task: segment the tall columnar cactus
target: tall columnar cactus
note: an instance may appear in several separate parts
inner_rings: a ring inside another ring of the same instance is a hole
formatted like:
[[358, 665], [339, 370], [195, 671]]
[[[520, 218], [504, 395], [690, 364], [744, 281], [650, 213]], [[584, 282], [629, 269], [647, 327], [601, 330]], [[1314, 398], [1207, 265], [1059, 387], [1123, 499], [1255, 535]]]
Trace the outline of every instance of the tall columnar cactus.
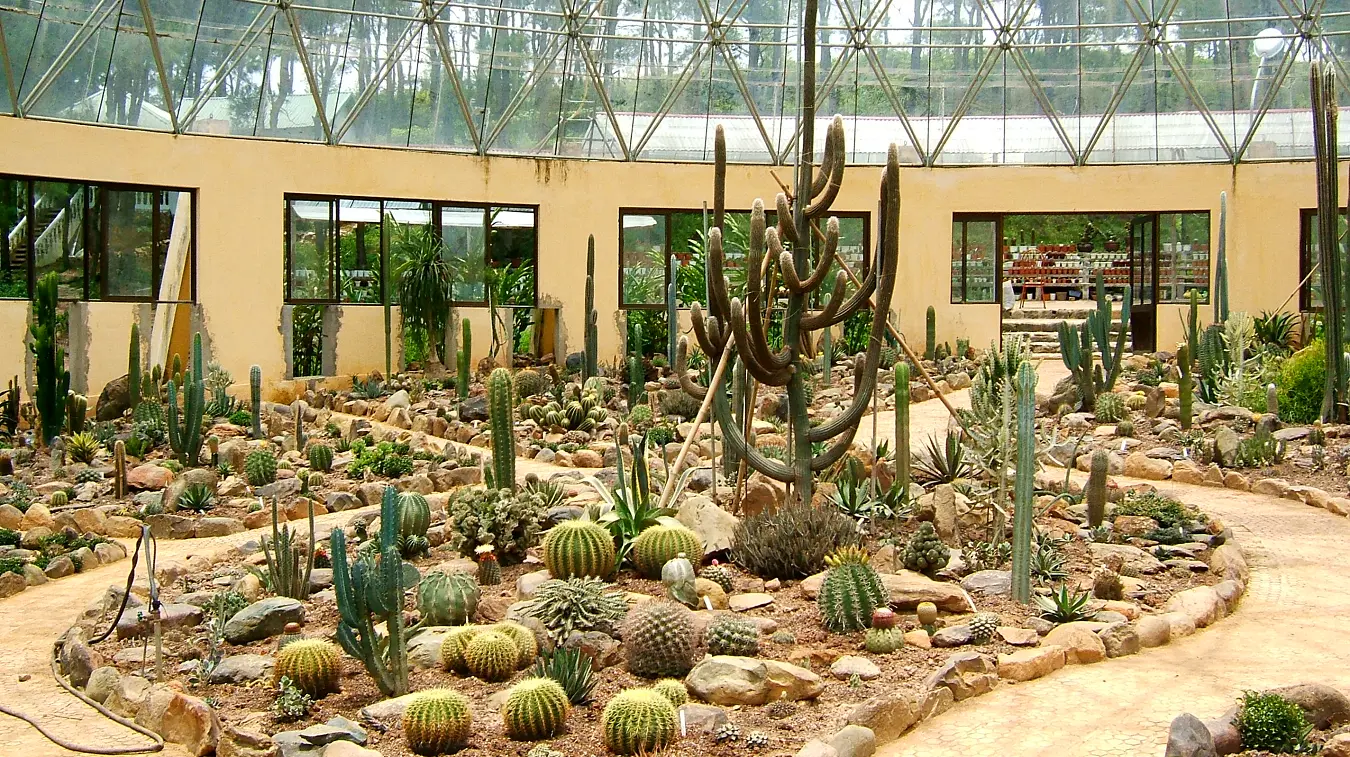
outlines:
[[935, 308], [931, 305], [927, 307], [926, 316], [926, 337], [924, 358], [931, 361], [935, 358], [936, 350], [936, 319]]
[[139, 327], [134, 321], [131, 327], [128, 360], [128, 387], [129, 407], [133, 409], [139, 405], [141, 397], [141, 349]]
[[466, 318], [461, 318], [461, 333], [459, 349], [456, 354], [457, 371], [456, 386], [458, 395], [461, 400], [466, 399], [469, 395], [471, 369], [470, 368], [472, 349], [472, 331], [470, 321]]
[[171, 448], [178, 456], [179, 462], [186, 466], [196, 466], [200, 460], [200, 453], [203, 442], [202, 423], [205, 405], [204, 379], [205, 373], [200, 333], [194, 335], [192, 364], [183, 379], [183, 398], [184, 406], [180, 421], [176, 383], [170, 379], [168, 393], [168, 436]]
[[49, 272], [38, 281], [32, 306], [29, 330], [31, 337], [29, 348], [34, 357], [34, 367], [36, 379], [35, 405], [39, 416], [38, 430], [42, 444], [48, 444], [60, 434], [65, 424], [66, 397], [69, 391], [70, 375], [65, 365], [65, 354], [59, 344], [58, 327], [58, 280], [55, 272]]
[[1193, 410], [1194, 379], [1190, 348], [1183, 344], [1178, 347], [1177, 358], [1180, 374], [1178, 385], [1179, 413], [1178, 417], [1180, 425], [1183, 430], [1189, 430], [1192, 424]]
[[308, 405], [302, 400], [296, 399], [291, 406], [293, 421], [293, 434], [295, 441], [297, 450], [304, 450], [306, 444], [307, 438], [304, 425], [305, 415], [308, 409]]
[[[814, 46], [808, 45], [803, 65], [802, 141], [798, 150], [797, 188], [791, 202], [784, 193], [777, 196], [777, 228], [767, 228], [764, 204], [754, 201], [744, 269], [748, 271], [745, 300], [731, 297], [724, 273], [723, 225], [725, 202], [726, 144], [722, 128], [717, 130], [713, 227], [709, 230], [707, 263], [711, 272], [707, 315], [697, 303], [692, 305], [693, 328], [700, 348], [714, 362], [729, 348], [743, 361], [749, 374], [764, 385], [786, 388], [791, 449], [784, 462], [768, 457], [755, 447], [735, 421], [725, 391], [714, 392], [713, 408], [727, 449], [743, 457], [750, 468], [774, 480], [792, 483], [796, 499], [811, 503], [815, 474], [836, 464], [850, 448], [860, 420], [871, 402], [883, 340], [872, 339], [854, 374], [857, 389], [847, 410], [813, 428], [809, 411], [808, 374], [801, 362], [810, 352], [814, 332], [840, 324], [873, 302], [871, 333], [882, 334], [891, 304], [899, 246], [899, 150], [892, 144], [881, 183], [878, 219], [878, 244], [857, 287], [850, 293], [844, 277], [834, 277], [834, 288], [822, 310], [811, 313], [808, 302], [822, 290], [834, 263], [839, 242], [839, 222], [834, 217], [825, 222], [824, 243], [815, 262], [811, 258], [811, 240], [818, 222], [826, 217], [841, 185], [846, 161], [843, 119], [836, 116], [828, 129], [820, 174], [813, 171], [815, 70]], [[761, 272], [765, 271], [787, 290], [786, 307], [782, 312], [783, 349], [774, 351], [767, 336], [772, 320], [764, 307], [769, 296]], [[683, 340], [676, 368], [685, 392], [702, 400], [708, 390], [694, 384], [686, 369], [687, 347]], [[815, 39], [815, 13], [807, 10], [804, 39]], [[817, 454], [814, 445], [829, 443]]]
[[[346, 547], [346, 533], [338, 527], [330, 535], [334, 587], [340, 618], [337, 631], [338, 641], [346, 652], [362, 662], [380, 690], [388, 698], [408, 693], [408, 668], [403, 616], [404, 592], [416, 578], [416, 569], [404, 564], [399, 549], [399, 518], [396, 489], [386, 486], [381, 504], [378, 556], [366, 553], [349, 563]], [[380, 623], [386, 623], [386, 633], [380, 635], [375, 628]]]
[[261, 383], [262, 377], [260, 365], [252, 365], [250, 369], [250, 408], [252, 424], [251, 435], [253, 439], [263, 439], [263, 434], [261, 423]]
[[1106, 494], [1109, 459], [1107, 451], [1099, 449], [1093, 452], [1091, 457], [1089, 478], [1085, 489], [1088, 523], [1089, 527], [1096, 528], [1102, 525], [1105, 515]]
[[821, 342], [821, 364], [822, 384], [828, 388], [832, 380], [832, 369], [834, 362], [834, 353], [832, 341], [832, 329], [827, 328], [823, 330]]
[[[1080, 409], [1090, 411], [1094, 408], [1096, 394], [1112, 391], [1123, 367], [1124, 350], [1129, 337], [1131, 288], [1126, 286], [1114, 346], [1111, 339], [1112, 324], [1111, 301], [1105, 296], [1098, 297], [1096, 309], [1088, 314], [1083, 324], [1074, 327], [1065, 322], [1059, 323], [1058, 334], [1062, 361], [1073, 375], [1080, 392]], [[1099, 269], [1096, 280], [1096, 291], [1105, 292], [1104, 275]], [[1094, 343], [1100, 354], [1100, 363], [1094, 366]]]
[[1036, 457], [1035, 422], [1035, 391], [1037, 375], [1031, 361], [1024, 361], [1018, 370], [1017, 383], [1017, 421], [1018, 457], [1014, 490], [1015, 507], [1013, 532], [1012, 591], [1014, 600], [1024, 604], [1031, 602], [1031, 563], [1032, 533], [1034, 526], [1034, 473]]
[[1226, 192], [1221, 192], [1218, 237], [1213, 300], [1213, 323], [1222, 323], [1228, 320], [1229, 311], [1228, 271], [1226, 255], [1227, 197]]
[[583, 382], [598, 374], [598, 314], [595, 307], [595, 244], [594, 235], [589, 235], [588, 241], [585, 288], [584, 325]]
[[637, 355], [630, 355], [628, 359], [628, 405], [630, 412], [639, 405], [645, 384], [642, 361]]
[[1339, 226], [1338, 175], [1338, 111], [1334, 69], [1331, 63], [1313, 63], [1310, 75], [1318, 206], [1318, 257], [1322, 278], [1326, 359], [1326, 378], [1321, 416], [1324, 423], [1338, 420], [1347, 401], [1350, 377], [1345, 358], [1345, 314], [1347, 291], [1342, 260]]
[[894, 366], [895, 428], [894, 432], [895, 442], [895, 484], [907, 498], [911, 477], [910, 410], [910, 393], [909, 388], [910, 372], [908, 363], [902, 359]]
[[[731, 415], [738, 428], [745, 429], [745, 421], [749, 413], [748, 407], [749, 397], [749, 379], [744, 363], [737, 356], [730, 367], [732, 376], [731, 381]], [[739, 474], [740, 456], [734, 448], [723, 446], [722, 451], [723, 472], [729, 478]]]
[[669, 282], [666, 288], [666, 296], [665, 300], [667, 328], [667, 360], [673, 366], [676, 356], [679, 327], [676, 294], [676, 278], [677, 274], [674, 269], [677, 264], [673, 255], [669, 260], [672, 268]]
[[127, 472], [125, 442], [119, 439], [114, 443], [113, 454], [113, 465], [114, 497], [119, 501], [125, 499], [127, 495]]
[[491, 432], [493, 485], [502, 489], [516, 490], [514, 420], [514, 394], [510, 371], [504, 367], [493, 370], [488, 382], [488, 401], [489, 421]]

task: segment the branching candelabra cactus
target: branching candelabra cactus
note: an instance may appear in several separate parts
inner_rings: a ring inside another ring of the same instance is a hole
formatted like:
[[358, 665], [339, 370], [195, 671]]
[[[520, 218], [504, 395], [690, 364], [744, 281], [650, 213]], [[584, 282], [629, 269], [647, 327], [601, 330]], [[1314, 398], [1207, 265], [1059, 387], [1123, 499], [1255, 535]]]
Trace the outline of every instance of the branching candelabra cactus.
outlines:
[[1017, 416], [1018, 458], [1014, 491], [1015, 510], [1013, 531], [1012, 590], [1013, 599], [1024, 604], [1031, 602], [1031, 557], [1034, 508], [1034, 471], [1036, 463], [1035, 426], [1035, 389], [1038, 377], [1031, 361], [1024, 361], [1019, 368], [1017, 379]]
[[[1131, 287], [1125, 287], [1120, 321], [1114, 346], [1111, 342], [1112, 316], [1110, 299], [1106, 297], [1103, 272], [1097, 271], [1096, 290], [1099, 294], [1096, 311], [1090, 312], [1082, 326], [1072, 326], [1065, 322], [1060, 322], [1058, 334], [1062, 360], [1073, 375], [1081, 396], [1081, 409], [1089, 411], [1094, 408], [1096, 394], [1110, 391], [1114, 386], [1123, 366], [1123, 354], [1129, 335]], [[1100, 364], [1094, 366], [1094, 342], [1100, 353]]]
[[187, 375], [183, 377], [183, 408], [180, 421], [177, 388], [174, 380], [170, 380], [168, 386], [168, 436], [171, 447], [183, 465], [194, 466], [198, 464], [203, 441], [202, 422], [205, 406], [204, 387], [205, 365], [203, 360], [200, 334], [194, 335], [192, 364]]
[[[701, 349], [711, 358], [731, 348], [753, 378], [766, 385], [786, 388], [792, 449], [786, 463], [767, 457], [750, 443], [734, 419], [725, 391], [715, 391], [713, 406], [727, 449], [743, 457], [751, 468], [775, 480], [793, 483], [796, 495], [802, 502], [811, 502], [814, 474], [835, 464], [850, 448], [859, 420], [871, 402], [898, 257], [899, 193], [899, 151], [892, 144], [880, 188], [878, 246], [858, 287], [848, 295], [844, 277], [835, 277], [834, 289], [822, 311], [809, 312], [808, 302], [823, 286], [834, 263], [839, 239], [839, 222], [833, 217], [826, 222], [823, 248], [817, 260], [810, 261], [810, 242], [816, 223], [825, 218], [839, 190], [845, 165], [844, 124], [837, 116], [828, 129], [820, 174], [815, 174], [810, 158], [814, 135], [814, 104], [809, 96], [802, 106], [803, 134], [799, 154], [809, 156], [798, 163], [796, 198], [777, 195], [777, 228], [767, 228], [763, 203], [756, 199], [751, 215], [746, 265], [746, 299], [732, 298], [723, 272], [725, 260], [722, 235], [725, 201], [726, 145], [722, 128], [717, 128], [713, 226], [709, 231], [708, 260], [711, 282], [707, 314], [696, 302], [692, 307], [694, 333]], [[806, 383], [810, 378], [801, 361], [809, 359], [813, 332], [841, 323], [863, 308], [875, 293], [871, 342], [855, 373], [856, 391], [849, 408], [820, 426], [811, 427]], [[769, 319], [764, 303], [777, 293], [765, 290], [763, 273], [779, 279], [788, 296], [782, 319], [783, 349], [774, 352], [767, 338]], [[686, 393], [701, 400], [708, 390], [694, 384], [687, 371], [687, 340], [681, 340], [676, 369]], [[814, 48], [804, 65], [804, 92], [814, 92]], [[814, 39], [814, 13], [808, 10], [806, 38]], [[834, 442], [820, 454], [813, 454], [813, 443]]]
[[[347, 653], [362, 661], [381, 692], [388, 698], [408, 693], [408, 667], [403, 615], [404, 592], [416, 581], [415, 572], [409, 565], [412, 580], [408, 580], [399, 547], [399, 518], [396, 489], [387, 486], [382, 496], [378, 550], [378, 559], [367, 552], [349, 565], [345, 532], [339, 528], [332, 531], [330, 538], [332, 554], [334, 588], [340, 616], [337, 632], [338, 641]], [[386, 623], [387, 633], [379, 634], [374, 627], [381, 622]]]

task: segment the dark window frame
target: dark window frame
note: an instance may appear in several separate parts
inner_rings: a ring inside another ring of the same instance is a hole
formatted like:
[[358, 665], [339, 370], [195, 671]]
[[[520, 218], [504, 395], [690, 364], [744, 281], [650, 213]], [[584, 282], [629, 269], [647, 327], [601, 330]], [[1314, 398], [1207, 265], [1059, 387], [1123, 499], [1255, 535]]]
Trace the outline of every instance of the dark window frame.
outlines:
[[[665, 303], [649, 304], [626, 304], [624, 300], [625, 270], [624, 257], [624, 216], [663, 216], [665, 220], [665, 257], [663, 291], [670, 286], [673, 267], [670, 262], [674, 256], [672, 216], [686, 214], [701, 214], [705, 212], [705, 208], [690, 208], [620, 207], [618, 213], [618, 253], [617, 300], [619, 310], [665, 310]], [[842, 219], [848, 218], [863, 220], [863, 234], [862, 245], [864, 261], [870, 260], [872, 255], [872, 240], [871, 213], [867, 211], [840, 211], [828, 215]], [[726, 209], [725, 213], [749, 216], [750, 209]], [[677, 303], [677, 310], [688, 311], [690, 305]], [[708, 210], [709, 218], [711, 224], [711, 211]], [[769, 210], [770, 215], [775, 211]]]
[[[951, 283], [953, 277], [949, 276], [948, 281], [951, 287], [950, 304], [973, 305], [999, 304], [1003, 275], [1003, 254], [1004, 238], [1003, 234], [1004, 216], [1009, 214], [989, 213], [953, 213], [952, 227], [960, 223], [962, 228], [960, 289], [960, 298]], [[969, 224], [974, 223], [988, 223], [993, 221], [995, 230], [994, 239], [995, 248], [994, 273], [994, 281], [991, 300], [969, 300], [968, 265], [969, 239]], [[949, 270], [954, 262], [948, 254]]]
[[[81, 296], [77, 298], [60, 298], [64, 302], [102, 302], [168, 304], [195, 304], [197, 300], [198, 192], [195, 188], [7, 173], [0, 171], [0, 181], [23, 182], [26, 186], [25, 217], [29, 218], [26, 234], [26, 272], [28, 296], [24, 298], [10, 297], [0, 301], [31, 301], [35, 295], [37, 279], [35, 247], [39, 230], [31, 220], [36, 215], [37, 183], [62, 183], [81, 186], [83, 198], [81, 223], [85, 249], [82, 261]], [[150, 295], [143, 297], [107, 294], [107, 276], [109, 224], [106, 217], [109, 209], [103, 195], [108, 192], [117, 192], [149, 194], [151, 199], [151, 274]], [[166, 257], [171, 240], [172, 224], [166, 226], [161, 207], [166, 204], [165, 196], [171, 193], [187, 193], [190, 199], [190, 224], [187, 257], [189, 272], [189, 298], [158, 299], [163, 272], [158, 247], [163, 244]], [[97, 255], [99, 293], [97, 297], [91, 296], [90, 258]], [[90, 197], [96, 194], [100, 200], [91, 205]]]
[[[383, 307], [385, 292], [393, 298], [393, 283], [388, 278], [388, 245], [390, 229], [385, 223], [385, 203], [392, 202], [424, 203], [430, 206], [430, 225], [437, 242], [443, 241], [442, 212], [446, 209], [479, 209], [484, 212], [484, 269], [494, 268], [491, 239], [493, 210], [527, 211], [534, 215], [534, 239], [531, 257], [534, 269], [531, 303], [522, 305], [501, 305], [501, 307], [537, 307], [539, 301], [540, 205], [528, 203], [497, 203], [430, 200], [424, 198], [352, 195], [348, 194], [336, 195], [287, 192], [283, 197], [284, 269], [284, 302], [288, 305], [333, 305], [358, 307], [373, 306]], [[346, 200], [380, 202], [380, 273], [383, 291], [374, 302], [343, 302], [340, 275], [340, 227], [341, 219], [340, 202]], [[328, 260], [330, 297], [317, 299], [299, 299], [292, 296], [292, 271], [291, 202], [329, 203], [329, 247]], [[486, 283], [482, 300], [463, 300], [452, 297], [451, 307], [487, 308]]]
[[[1318, 208], [1302, 208], [1300, 212], [1299, 259], [1299, 312], [1320, 312], [1324, 309], [1321, 304], [1314, 305], [1312, 301], [1312, 280], [1310, 276], [1314, 266], [1313, 259], [1315, 252], [1312, 248], [1313, 225], [1318, 214]], [[1350, 223], [1350, 217], [1342, 207], [1338, 213]]]

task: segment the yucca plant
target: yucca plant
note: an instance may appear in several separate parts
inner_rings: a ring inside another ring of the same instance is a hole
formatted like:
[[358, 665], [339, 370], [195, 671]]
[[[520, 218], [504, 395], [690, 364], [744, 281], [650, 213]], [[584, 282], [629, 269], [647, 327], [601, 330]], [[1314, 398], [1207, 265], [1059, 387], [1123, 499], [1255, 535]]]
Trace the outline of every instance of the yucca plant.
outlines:
[[1286, 352], [1293, 342], [1297, 317], [1292, 313], [1264, 311], [1253, 320], [1255, 337], [1258, 343], [1269, 348], [1273, 348], [1281, 352]]
[[1073, 592], [1066, 584], [1047, 596], [1035, 596], [1035, 603], [1041, 611], [1043, 617], [1055, 623], [1065, 623], [1090, 619], [1093, 614], [1088, 607], [1091, 596], [1090, 592]]
[[935, 436], [930, 436], [927, 441], [925, 450], [914, 458], [914, 477], [922, 483], [950, 483], [969, 476], [975, 469], [967, 455], [964, 443], [960, 434], [948, 431], [944, 443], [939, 443]]
[[561, 483], [540, 479], [537, 475], [531, 473], [526, 475], [524, 487], [526, 492], [539, 495], [547, 507], [552, 508], [564, 503], [566, 491]]
[[422, 228], [399, 224], [398, 229], [407, 231], [398, 235], [395, 243], [400, 244], [408, 255], [397, 273], [400, 310], [405, 327], [425, 332], [429, 358], [433, 362], [441, 362], [439, 351], [444, 341], [454, 273], [442, 253], [442, 245], [430, 231], [430, 227]]
[[553, 653], [541, 655], [536, 661], [531, 673], [532, 677], [552, 679], [561, 685], [571, 703], [577, 705], [588, 702], [597, 682], [592, 675], [592, 660], [579, 649], [557, 648]]
[[214, 504], [216, 496], [211, 487], [203, 483], [196, 483], [188, 486], [178, 495], [177, 504], [180, 509], [189, 510], [195, 512], [204, 512], [210, 509]]

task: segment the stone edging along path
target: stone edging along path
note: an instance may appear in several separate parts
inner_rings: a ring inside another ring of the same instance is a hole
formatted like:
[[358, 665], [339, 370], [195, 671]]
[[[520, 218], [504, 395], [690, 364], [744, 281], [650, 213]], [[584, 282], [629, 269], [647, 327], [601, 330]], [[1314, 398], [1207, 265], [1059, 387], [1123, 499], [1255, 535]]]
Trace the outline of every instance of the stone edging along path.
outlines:
[[[869, 757], [877, 748], [896, 741], [924, 721], [949, 711], [956, 703], [980, 697], [997, 689], [1001, 682], [1022, 683], [1042, 678], [1069, 665], [1097, 663], [1139, 653], [1143, 649], [1158, 647], [1211, 626], [1236, 611], [1250, 579], [1250, 571], [1242, 549], [1232, 540], [1215, 549], [1210, 559], [1210, 571], [1224, 578], [1218, 585], [1189, 588], [1171, 597], [1162, 614], [1140, 616], [1126, 624], [1079, 622], [1062, 624], [1041, 640], [1045, 644], [994, 657], [973, 651], [955, 654], [926, 680], [921, 697], [906, 692], [879, 695], [857, 705], [847, 718], [847, 725], [827, 738], [810, 740], [796, 753], [796, 757]], [[1111, 639], [1102, 639], [1097, 633], [1110, 629]], [[1110, 675], [1109, 664], [1104, 675]]]

